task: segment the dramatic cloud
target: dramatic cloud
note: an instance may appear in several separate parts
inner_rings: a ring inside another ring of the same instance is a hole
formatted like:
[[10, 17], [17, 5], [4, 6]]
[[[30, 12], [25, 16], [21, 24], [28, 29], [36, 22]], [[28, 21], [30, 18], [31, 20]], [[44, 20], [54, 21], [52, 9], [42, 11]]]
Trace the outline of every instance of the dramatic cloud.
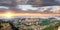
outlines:
[[26, 11], [30, 9], [31, 10], [37, 10], [39, 8], [33, 7], [31, 6], [33, 5], [18, 5], [17, 7], [18, 9], [22, 9], [22, 10]]
[[54, 1], [60, 3], [60, 0], [56, 0]]
[[0, 6], [0, 9], [9, 9], [9, 7], [4, 6]]

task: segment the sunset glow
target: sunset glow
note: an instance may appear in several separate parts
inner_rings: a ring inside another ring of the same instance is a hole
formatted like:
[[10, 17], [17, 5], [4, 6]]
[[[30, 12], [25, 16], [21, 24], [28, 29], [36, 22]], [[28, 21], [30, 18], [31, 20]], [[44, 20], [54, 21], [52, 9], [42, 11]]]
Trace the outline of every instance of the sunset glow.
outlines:
[[11, 13], [7, 13], [3, 15], [5, 16], [4, 17], [8, 18], [12, 18], [13, 15]]
[[34, 13], [15, 13], [12, 11], [6, 11], [5, 13], [1, 13], [0, 16], [1, 17], [12, 18], [14, 16], [60, 16], [60, 14], [46, 14]]

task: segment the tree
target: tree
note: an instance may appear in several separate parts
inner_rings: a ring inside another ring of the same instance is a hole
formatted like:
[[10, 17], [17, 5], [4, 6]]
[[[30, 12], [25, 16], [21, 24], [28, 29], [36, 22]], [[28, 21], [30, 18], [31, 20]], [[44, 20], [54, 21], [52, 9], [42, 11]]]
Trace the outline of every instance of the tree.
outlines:
[[0, 24], [0, 30], [3, 26], [1, 25], [1, 21]]

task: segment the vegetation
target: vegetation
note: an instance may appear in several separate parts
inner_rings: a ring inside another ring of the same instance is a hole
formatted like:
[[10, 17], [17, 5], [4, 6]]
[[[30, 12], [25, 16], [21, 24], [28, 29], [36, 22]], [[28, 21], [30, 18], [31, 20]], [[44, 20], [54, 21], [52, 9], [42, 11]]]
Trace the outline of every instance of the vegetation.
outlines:
[[27, 28], [25, 29], [21, 29], [24, 30], [34, 30], [31, 28]]
[[58, 23], [54, 25], [49, 25], [51, 26], [47, 27], [44, 29], [42, 30], [57, 30], [60, 25], [60, 22], [58, 22]]
[[25, 30], [34, 30], [32, 28], [28, 28]]
[[[57, 30], [60, 25], [60, 21], [57, 20], [57, 21], [54, 20], [53, 22], [51, 19], [42, 19], [42, 22], [40, 23], [35, 26], [40, 25], [40, 26], [45, 26], [45, 25], [48, 25], [49, 26], [43, 29], [43, 30]], [[12, 24], [11, 26], [13, 30], [13, 28], [16, 28], [19, 29], [19, 28], [23, 30], [35, 30], [30, 27], [30, 28], [27, 28], [27, 26], [25, 24], [23, 28], [20, 28], [20, 25], [22, 25], [22, 24], [20, 24], [20, 22], [16, 23], [16, 24], [11, 23]], [[1, 23], [10, 23], [10, 21], [7, 22], [4, 22], [4, 21], [0, 21], [0, 28], [4, 27], [1, 25]], [[58, 22], [58, 23], [55, 23], [55, 22]], [[23, 18], [22, 20], [24, 20]], [[50, 25], [50, 24], [52, 24]], [[12, 26], [12, 25], [14, 25]], [[30, 26], [32, 26], [30, 25]], [[15, 26], [13, 27], [13, 26]], [[34, 24], [35, 25], [35, 24]], [[25, 28], [24, 28], [25, 27]]]
[[0, 30], [3, 26], [1, 25], [1, 21], [0, 24]]
[[3, 22], [0, 18], [0, 29], [3, 27], [1, 24]]
[[41, 26], [48, 25], [53, 22], [50, 21], [52, 20], [45, 19], [46, 20], [42, 21], [42, 23], [37, 24]]
[[15, 27], [18, 28], [20, 27], [20, 23], [18, 23], [14, 24]]
[[48, 27], [47, 27], [44, 29], [42, 30], [57, 30], [59, 28], [54, 26], [50, 26]]

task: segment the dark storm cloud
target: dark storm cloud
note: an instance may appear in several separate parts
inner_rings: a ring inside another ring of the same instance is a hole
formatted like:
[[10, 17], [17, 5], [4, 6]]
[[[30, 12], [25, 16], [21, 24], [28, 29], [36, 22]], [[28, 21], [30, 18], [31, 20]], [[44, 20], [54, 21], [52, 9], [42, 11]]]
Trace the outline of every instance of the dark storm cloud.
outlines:
[[16, 3], [12, 0], [0, 0], [0, 6], [14, 6], [15, 4]]
[[[16, 1], [8, 0], [0, 0], [0, 6], [7, 6], [5, 7], [9, 6], [9, 9], [4, 8], [0, 8], [0, 11], [5, 11], [8, 10], [19, 11], [19, 12], [24, 11], [20, 9], [26, 9], [24, 8], [29, 9], [29, 8], [32, 9], [32, 7], [28, 6], [30, 7], [24, 6], [25, 7], [19, 6], [22, 7], [18, 9], [18, 7], [15, 7], [22, 4], [23, 2], [23, 4], [28, 5], [38, 6], [36, 8], [39, 7], [44, 6], [42, 7], [47, 6], [51, 6], [60, 5], [60, 0], [22, 0], [18, 2], [17, 3], [19, 4], [16, 5]], [[35, 7], [33, 8], [34, 10], [31, 11], [34, 11], [35, 10]], [[31, 12], [30, 9], [29, 11]], [[25, 4], [25, 3], [26, 3], [27, 4]], [[13, 6], [12, 7], [12, 5], [13, 5]], [[5, 9], [6, 9], [7, 10], [5, 10]], [[35, 12], [36, 12], [37, 11], [35, 11]], [[21, 4], [20, 4], [20, 3], [21, 3]], [[15, 5], [15, 6], [14, 6], [14, 5]]]
[[26, 3], [29, 4], [37, 6], [51, 6], [56, 5], [60, 5], [60, 0], [30, 0]]
[[[19, 2], [17, 2], [17, 4], [20, 4], [21, 5], [21, 4], [29, 4], [34, 6], [53, 6], [53, 5], [60, 5], [60, 0], [21, 0]], [[16, 5], [16, 0], [0, 0], [0, 5], [2, 5], [2, 6], [12, 6], [12, 5]], [[18, 0], [17, 0], [18, 1]]]

